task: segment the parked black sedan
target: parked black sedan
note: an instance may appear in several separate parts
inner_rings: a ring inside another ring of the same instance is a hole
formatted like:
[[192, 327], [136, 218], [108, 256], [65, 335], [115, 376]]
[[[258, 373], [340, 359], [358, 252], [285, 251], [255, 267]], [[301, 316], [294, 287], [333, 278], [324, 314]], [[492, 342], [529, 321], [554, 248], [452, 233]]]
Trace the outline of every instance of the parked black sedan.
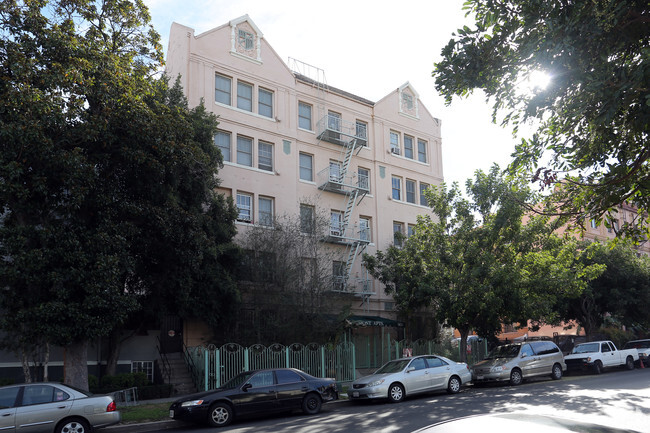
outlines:
[[322, 403], [338, 399], [338, 391], [334, 379], [314, 377], [300, 370], [286, 368], [249, 371], [241, 373], [217, 389], [186, 396], [175, 401], [170, 407], [170, 417], [177, 420], [205, 423], [215, 427], [222, 427], [231, 423], [234, 418], [241, 418], [250, 415], [279, 412], [288, 412], [299, 409], [308, 414], [317, 414], [321, 409]]

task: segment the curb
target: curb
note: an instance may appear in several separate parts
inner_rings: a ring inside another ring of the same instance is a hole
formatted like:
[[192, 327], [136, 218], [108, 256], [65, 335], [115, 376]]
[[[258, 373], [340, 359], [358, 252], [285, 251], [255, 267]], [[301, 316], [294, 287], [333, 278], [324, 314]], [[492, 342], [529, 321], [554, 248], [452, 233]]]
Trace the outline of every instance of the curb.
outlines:
[[163, 430], [185, 427], [193, 424], [184, 423], [184, 422], [173, 420], [166, 420], [162, 421], [158, 421], [142, 423], [124, 424], [118, 424], [102, 428], [101, 431], [113, 433], [134, 433], [155, 432]]

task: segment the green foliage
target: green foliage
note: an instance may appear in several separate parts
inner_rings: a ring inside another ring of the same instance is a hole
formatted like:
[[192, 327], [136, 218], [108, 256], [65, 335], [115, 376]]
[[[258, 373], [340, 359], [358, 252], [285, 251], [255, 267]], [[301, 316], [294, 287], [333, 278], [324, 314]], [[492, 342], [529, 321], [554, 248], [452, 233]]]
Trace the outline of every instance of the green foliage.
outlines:
[[[519, 175], [524, 175], [544, 188], [553, 188], [558, 180], [565, 179], [563, 185], [549, 201], [550, 211], [571, 215], [581, 224], [587, 215], [599, 217], [625, 201], [638, 205], [644, 220], [650, 207], [650, 172], [648, 142], [650, 107], [647, 85], [650, 78], [650, 27], [648, 23], [649, 4], [644, 0], [597, 0], [570, 2], [535, 0], [468, 0], [466, 4], [467, 13], [475, 18], [475, 27], [459, 29], [442, 51], [442, 60], [435, 65], [436, 89], [451, 103], [453, 95], [466, 96], [475, 89], [481, 89], [493, 104], [495, 122], [499, 113], [504, 115], [503, 124], [512, 124], [516, 132], [521, 124], [533, 120], [538, 128], [537, 133], [517, 145], [510, 170]], [[544, 89], [523, 92], [522, 85], [535, 71], [543, 71], [551, 75], [551, 83]], [[648, 230], [648, 226], [628, 223], [625, 228], [628, 234], [641, 235]]]
[[0, 278], [4, 290], [0, 308], [11, 313], [0, 316], [0, 327], [8, 334], [5, 344], [15, 348], [43, 341], [63, 346], [104, 336], [134, 315], [140, 314], [145, 306], [157, 314], [179, 314], [208, 319], [212, 325], [224, 321], [239, 297], [229, 271], [237, 260], [237, 249], [232, 242], [236, 212], [232, 200], [217, 194], [217, 172], [223, 159], [212, 141], [217, 128], [216, 118], [201, 105], [190, 110], [178, 84], [169, 90], [166, 78], [157, 76], [162, 60], [158, 34], [148, 25], [149, 15], [142, 1], [110, 0], [99, 2], [53, 0], [20, 2], [8, 1], [0, 3], [0, 168], [0, 256]]
[[536, 201], [530, 191], [518, 182], [503, 177], [498, 167], [494, 166], [488, 174], [477, 170], [474, 180], [467, 180], [466, 187], [469, 200], [464, 198], [455, 183], [449, 190], [444, 186], [431, 188], [426, 194], [433, 215], [420, 215], [413, 235], [408, 239], [404, 248], [390, 247], [386, 253], [380, 252], [374, 257], [365, 256], [364, 261], [372, 275], [385, 284], [387, 293], [393, 294], [401, 311], [408, 312], [423, 305], [432, 307], [439, 322], [458, 329], [461, 334], [461, 345], [465, 344], [464, 340], [471, 329], [486, 338], [500, 331], [502, 324], [531, 319], [549, 321], [558, 319], [552, 309], [557, 297], [569, 293], [578, 294], [584, 286], [584, 280], [596, 276], [598, 269], [580, 265], [576, 260], [575, 245], [556, 237], [552, 233], [561, 221], [550, 222], [547, 218], [537, 217], [530, 220], [525, 226], [522, 221], [529, 204]]
[[122, 423], [126, 424], [168, 420], [169, 418], [169, 409], [170, 403], [160, 403], [156, 404], [142, 404], [131, 406], [120, 407], [119, 409], [122, 415]]
[[625, 344], [629, 341], [634, 339], [634, 336], [632, 332], [628, 330], [623, 330], [619, 327], [604, 327], [600, 328], [598, 332], [605, 335], [607, 339], [615, 343], [615, 344], [618, 349], [622, 349]]
[[148, 381], [146, 374], [141, 372], [135, 373], [123, 373], [112, 376], [103, 376], [101, 379], [101, 387], [104, 389], [115, 390], [119, 390], [136, 387], [140, 387], [150, 385], [150, 381]]

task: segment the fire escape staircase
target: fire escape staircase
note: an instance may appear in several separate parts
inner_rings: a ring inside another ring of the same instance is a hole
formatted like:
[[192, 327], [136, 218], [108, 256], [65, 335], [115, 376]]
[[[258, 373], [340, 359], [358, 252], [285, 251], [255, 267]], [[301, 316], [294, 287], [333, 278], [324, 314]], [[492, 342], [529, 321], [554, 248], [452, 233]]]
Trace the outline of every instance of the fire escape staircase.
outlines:
[[333, 290], [352, 294], [362, 297], [365, 303], [372, 294], [371, 284], [367, 274], [360, 278], [352, 276], [354, 264], [369, 244], [371, 239], [368, 227], [361, 227], [352, 223], [352, 216], [356, 207], [369, 191], [367, 178], [362, 178], [356, 173], [350, 173], [351, 160], [367, 143], [367, 135], [365, 130], [359, 130], [357, 125], [347, 125], [338, 118], [333, 121], [328, 115], [318, 122], [319, 140], [325, 141], [342, 146], [341, 154], [339, 158], [340, 164], [334, 164], [318, 173], [319, 189], [330, 192], [343, 195], [344, 203], [340, 224], [331, 224], [328, 235], [323, 240], [345, 246], [347, 258], [340, 274], [334, 276]]

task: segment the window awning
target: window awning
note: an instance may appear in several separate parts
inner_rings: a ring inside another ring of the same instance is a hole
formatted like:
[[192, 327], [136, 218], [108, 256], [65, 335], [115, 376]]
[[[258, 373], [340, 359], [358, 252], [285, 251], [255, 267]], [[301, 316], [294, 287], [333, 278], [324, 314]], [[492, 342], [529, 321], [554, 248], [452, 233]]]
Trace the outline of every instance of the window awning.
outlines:
[[389, 319], [376, 316], [360, 316], [355, 315], [349, 316], [346, 320], [346, 325], [350, 327], [405, 327], [404, 323]]

